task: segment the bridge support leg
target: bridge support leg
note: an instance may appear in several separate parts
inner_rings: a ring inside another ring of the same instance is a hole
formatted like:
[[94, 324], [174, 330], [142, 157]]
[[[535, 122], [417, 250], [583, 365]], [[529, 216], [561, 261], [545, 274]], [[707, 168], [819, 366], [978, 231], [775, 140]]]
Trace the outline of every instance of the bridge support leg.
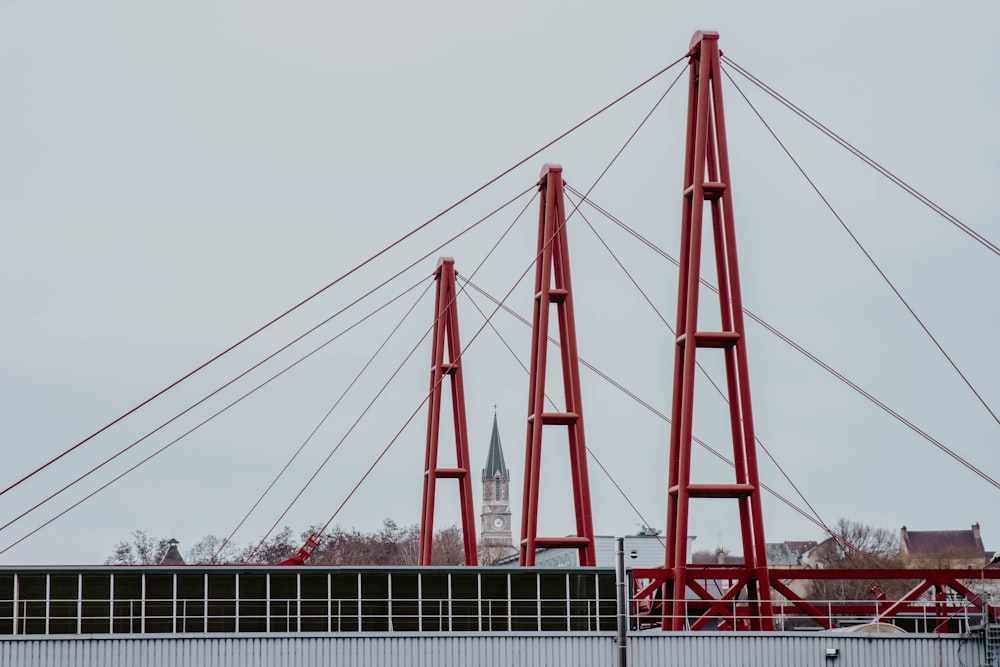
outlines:
[[[740, 515], [744, 562], [741, 568], [750, 606], [749, 628], [770, 630], [773, 626], [751, 405], [742, 302], [739, 279], [717, 33], [700, 31], [693, 37], [690, 53], [689, 99], [682, 208], [680, 264], [669, 461], [665, 565], [668, 575], [662, 625], [664, 629], [680, 630], [686, 626], [687, 542], [690, 499], [723, 498], [735, 500]], [[707, 348], [721, 350], [724, 355], [732, 442], [736, 469], [734, 483], [710, 484], [691, 484], [692, 427], [697, 350]], [[704, 214], [709, 211], [718, 283], [721, 326], [719, 331], [697, 331]]]
[[[537, 547], [570, 547], [578, 549], [580, 566], [594, 566], [596, 562], [579, 371], [563, 190], [562, 167], [546, 164], [539, 185], [541, 199], [535, 285], [524, 483], [521, 526], [520, 563], [527, 566], [535, 565], [535, 552]], [[564, 426], [568, 429], [569, 451], [577, 535], [568, 537], [541, 538], [537, 537], [543, 426]], [[544, 413], [547, 350], [548, 346], [550, 311], [553, 305], [557, 310], [565, 405], [564, 412]]]
[[[473, 566], [478, 564], [471, 482], [467, 428], [456, 298], [454, 259], [442, 258], [436, 270], [435, 278], [437, 283], [428, 408], [428, 421], [423, 484], [422, 516], [420, 528], [419, 565], [432, 565], [433, 527], [437, 479], [442, 478], [458, 479], [465, 561], [466, 565]], [[456, 449], [456, 468], [438, 468], [438, 445], [443, 382], [450, 379]]]

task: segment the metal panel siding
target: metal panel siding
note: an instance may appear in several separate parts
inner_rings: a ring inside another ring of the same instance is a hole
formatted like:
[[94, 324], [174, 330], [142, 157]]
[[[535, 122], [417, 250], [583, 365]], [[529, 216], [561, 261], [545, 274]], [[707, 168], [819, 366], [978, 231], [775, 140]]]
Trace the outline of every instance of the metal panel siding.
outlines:
[[[524, 666], [529, 667], [608, 667], [614, 664], [615, 640], [611, 633], [402, 634], [356, 634], [316, 635], [167, 636], [120, 638], [97, 636], [0, 639], [0, 667], [247, 667], [337, 665], [364, 667], [464, 667], [471, 665], [490, 667]], [[790, 634], [786, 633], [656, 633], [630, 635], [629, 666], [634, 667], [919, 667], [965, 667], [985, 662], [982, 640], [951, 635], [868, 636], [833, 633]], [[824, 658], [827, 647], [840, 649], [836, 661]]]
[[[826, 633], [795, 634], [779, 633], [657, 633], [630, 635], [629, 667], [801, 667], [811, 665], [826, 667], [963, 667], [982, 664], [986, 659], [982, 638], [970, 638], [953, 635], [900, 635], [882, 636], [858, 634]], [[839, 658], [826, 659], [826, 648], [838, 648]]]
[[573, 665], [583, 667], [607, 667], [614, 659], [614, 638], [610, 633], [530, 634], [409, 635], [394, 633], [390, 635], [295, 635], [216, 637], [168, 636], [116, 639], [100, 636], [0, 639], [0, 667], [248, 667], [338, 665], [365, 667], [465, 667], [469, 665], [488, 667]]

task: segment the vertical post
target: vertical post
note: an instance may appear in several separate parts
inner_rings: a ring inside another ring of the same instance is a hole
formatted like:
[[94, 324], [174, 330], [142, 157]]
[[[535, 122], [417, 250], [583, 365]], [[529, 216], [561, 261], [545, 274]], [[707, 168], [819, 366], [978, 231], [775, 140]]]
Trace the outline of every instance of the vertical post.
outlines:
[[392, 573], [391, 571], [387, 573], [387, 588], [388, 592], [386, 601], [387, 605], [387, 616], [386, 621], [388, 630], [393, 632], [393, 609], [392, 602], [393, 598], [392, 591]]
[[83, 575], [81, 572], [78, 576], [78, 586], [77, 609], [77, 634], [82, 634], [83, 603]]
[[[580, 566], [594, 566], [596, 562], [579, 371], [563, 190], [562, 166], [545, 164], [539, 183], [540, 206], [529, 385], [529, 395], [520, 547], [520, 565], [534, 566], [536, 547], [566, 547], [578, 549]], [[577, 535], [569, 537], [537, 537], [543, 425], [567, 426]], [[564, 412], [544, 413], [546, 367], [551, 306], [557, 310], [565, 402]]]
[[626, 590], [626, 583], [624, 559], [624, 537], [615, 537], [616, 549], [615, 554], [617, 605], [617, 667], [627, 667], [627, 632], [628, 628]]
[[[466, 566], [478, 565], [478, 559], [473, 508], [468, 440], [457, 309], [454, 258], [441, 258], [435, 274], [437, 284], [428, 409], [428, 421], [423, 480], [422, 516], [420, 530], [419, 565], [432, 565], [433, 527], [437, 478], [458, 479]], [[454, 428], [456, 443], [456, 468], [439, 468], [437, 462], [442, 390], [444, 378], [450, 378]]]
[[[172, 602], [171, 606], [172, 616], [172, 633], [178, 633], [178, 618], [177, 609], [179, 601], [178, 598], [178, 586], [177, 575], [175, 572], [172, 576]], [[182, 620], [186, 618], [186, 606], [182, 612], [181, 618]]]
[[358, 571], [357, 580], [357, 625], [358, 631], [362, 631], [363, 627], [363, 612], [362, 614], [363, 607], [362, 600], [363, 602], [362, 589], [362, 573]]
[[536, 626], [535, 630], [540, 632], [542, 629], [542, 605], [541, 588], [540, 575], [536, 571], [535, 576], [535, 598], [534, 602], [536, 615]]
[[947, 632], [948, 618], [949, 620], [947, 605], [947, 592], [945, 586], [940, 583], [934, 584], [935, 599], [936, 619], [935, 632], [940, 633]]
[[506, 603], [507, 613], [507, 627], [509, 633], [513, 631], [512, 623], [513, 613], [512, 609], [513, 603], [511, 577], [509, 571], [506, 576], [506, 583], [507, 599]]
[[423, 605], [424, 607], [422, 582], [423, 580], [423, 574], [419, 572], [417, 574], [417, 604], [418, 626], [418, 632], [423, 632]]
[[[241, 605], [241, 588], [240, 584], [241, 578], [239, 571], [235, 575], [235, 632], [240, 633]], [[209, 597], [208, 581], [206, 578], [206, 591], [205, 624], [206, 632], [208, 631], [209, 615], [208, 601]]]
[[[109, 634], [114, 634], [115, 630], [114, 626], [115, 610], [115, 576], [113, 572], [108, 576], [110, 577], [109, 588], [109, 598], [110, 602], [109, 617]], [[16, 633], [16, 626], [15, 628], [15, 635]]]
[[448, 573], [448, 598], [447, 602], [448, 610], [448, 630], [449, 632], [453, 631], [454, 622], [453, 615], [453, 603], [452, 580], [452, 573]]
[[19, 617], [19, 578], [17, 573], [15, 571], [13, 581], [13, 635], [18, 635]]
[[566, 627], [567, 631], [572, 630], [572, 609], [571, 600], [570, 577], [568, 571], [565, 576], [564, 597], [565, 595], [564, 605], [567, 622], [567, 626]]
[[51, 604], [51, 573], [47, 573], [45, 576], [46, 585], [45, 594], [45, 609], [44, 632], [45, 635], [50, 634]]
[[[669, 460], [665, 567], [668, 572], [662, 623], [663, 629], [682, 630], [686, 621], [685, 598], [687, 583], [687, 540], [690, 500], [700, 498], [735, 498], [740, 518], [744, 562], [739, 585], [746, 587], [751, 629], [773, 629], [752, 415], [727, 146], [722, 95], [717, 32], [697, 32], [691, 43], [688, 112], [682, 208], [680, 273], [678, 283], [677, 318]], [[731, 434], [736, 472], [734, 483], [691, 484], [691, 468], [696, 352], [705, 348], [720, 349], [724, 354]], [[706, 206], [710, 219], [719, 292], [721, 331], [698, 331], [699, 284], [701, 275], [702, 243]]]

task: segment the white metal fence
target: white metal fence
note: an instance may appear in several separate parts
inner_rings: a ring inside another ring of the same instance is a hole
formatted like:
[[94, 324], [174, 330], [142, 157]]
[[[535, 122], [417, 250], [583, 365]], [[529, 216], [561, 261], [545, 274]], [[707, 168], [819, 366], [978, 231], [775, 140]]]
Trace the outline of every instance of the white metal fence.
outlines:
[[0, 571], [0, 635], [54, 635], [77, 634], [371, 632], [489, 632], [545, 631], [586, 632], [614, 630], [616, 609], [613, 572], [599, 569], [537, 570], [414, 568], [216, 568], [55, 568]]

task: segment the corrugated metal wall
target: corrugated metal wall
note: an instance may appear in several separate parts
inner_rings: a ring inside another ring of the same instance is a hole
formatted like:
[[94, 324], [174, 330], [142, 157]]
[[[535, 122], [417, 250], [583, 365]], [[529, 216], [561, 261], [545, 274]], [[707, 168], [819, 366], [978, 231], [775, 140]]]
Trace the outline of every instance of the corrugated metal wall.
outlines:
[[[637, 635], [629, 638], [631, 666], [684, 667], [810, 667], [977, 667], [986, 661], [982, 637], [965, 637], [953, 635], [889, 635], [830, 633], [671, 633], [671, 635]], [[837, 658], [826, 658], [827, 648], [837, 649], [839, 654]]]
[[118, 639], [73, 637], [64, 638], [0, 640], [0, 665], [15, 667], [312, 667], [318, 665], [342, 665], [354, 667], [463, 667], [476, 666], [489, 667], [578, 665], [582, 667], [608, 667], [613, 661], [614, 637], [608, 634], [596, 635], [561, 634], [557, 635], [521, 634], [471, 635], [396, 635], [319, 636], [177, 637]]
[[[241, 667], [339, 665], [358, 667], [466, 667], [470, 665], [485, 667], [612, 667], [615, 659], [615, 637], [608, 633], [519, 633], [451, 635], [412, 635], [398, 634], [264, 636], [173, 636], [120, 638], [75, 636], [62, 638], [0, 638], [0, 666], [9, 667]], [[735, 634], [655, 633], [630, 636], [629, 667], [978, 667], [986, 660], [981, 639], [952, 636], [873, 636], [834, 634], [739, 633]], [[825, 658], [826, 648], [838, 648], [839, 658]]]

